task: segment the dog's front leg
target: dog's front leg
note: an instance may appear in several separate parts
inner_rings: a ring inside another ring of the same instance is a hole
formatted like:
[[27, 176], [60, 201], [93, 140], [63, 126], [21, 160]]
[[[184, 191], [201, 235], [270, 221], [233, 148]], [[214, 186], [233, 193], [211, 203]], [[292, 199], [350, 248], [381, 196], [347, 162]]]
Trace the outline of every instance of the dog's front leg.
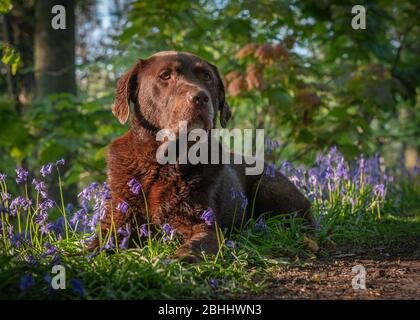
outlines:
[[181, 232], [183, 239], [184, 243], [179, 247], [174, 256], [174, 258], [180, 258], [184, 261], [191, 263], [198, 262], [202, 260], [202, 253], [213, 254], [217, 254], [219, 250], [219, 245], [215, 225], [209, 226], [205, 224], [200, 224], [187, 228], [190, 229], [186, 232]]

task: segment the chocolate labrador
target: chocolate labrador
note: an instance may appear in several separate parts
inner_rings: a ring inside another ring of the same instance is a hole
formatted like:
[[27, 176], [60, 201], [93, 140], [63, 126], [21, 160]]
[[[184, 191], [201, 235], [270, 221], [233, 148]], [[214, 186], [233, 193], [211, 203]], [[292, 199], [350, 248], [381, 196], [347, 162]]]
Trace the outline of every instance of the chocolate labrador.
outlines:
[[[129, 102], [133, 103], [133, 112], [129, 131], [111, 143], [108, 149], [108, 182], [111, 193], [111, 198], [107, 205], [106, 215], [101, 222], [101, 227], [104, 234], [114, 227], [129, 226], [135, 235], [142, 224], [158, 225], [169, 224], [176, 234], [182, 238], [182, 244], [176, 253], [176, 257], [184, 257], [194, 260], [200, 256], [200, 252], [216, 253], [218, 249], [216, 226], [224, 230], [240, 229], [243, 223], [252, 216], [257, 217], [264, 213], [278, 214], [295, 213], [313, 225], [309, 202], [287, 178], [277, 171], [274, 177], [262, 173], [258, 175], [245, 175], [245, 164], [161, 164], [157, 162], [156, 153], [163, 142], [157, 141], [156, 136], [160, 129], [169, 128], [176, 132], [180, 121], [184, 121], [193, 128], [202, 128], [207, 130], [215, 127], [217, 115], [220, 114], [220, 124], [224, 129], [231, 115], [230, 109], [226, 100], [224, 86], [217, 69], [214, 65], [190, 53], [168, 51], [158, 53], [145, 60], [139, 60], [118, 81], [113, 112], [122, 125], [129, 119], [130, 109]], [[128, 210], [117, 210], [119, 203], [128, 204]], [[203, 212], [207, 212], [208, 217], [203, 219]], [[133, 191], [133, 183], [138, 187]], [[215, 220], [210, 220], [213, 212]]]

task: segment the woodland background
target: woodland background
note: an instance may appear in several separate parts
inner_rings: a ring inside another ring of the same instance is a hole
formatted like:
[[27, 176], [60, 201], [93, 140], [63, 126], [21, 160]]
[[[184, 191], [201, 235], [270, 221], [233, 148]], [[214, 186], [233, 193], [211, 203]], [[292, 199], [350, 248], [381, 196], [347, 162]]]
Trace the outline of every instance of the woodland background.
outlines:
[[[106, 144], [126, 130], [112, 115], [111, 110], [116, 80], [137, 60], [162, 50], [179, 50], [193, 52], [217, 65], [225, 81], [229, 101], [234, 115], [229, 126], [244, 128], [264, 128], [271, 139], [280, 142], [280, 147], [267, 157], [272, 161], [289, 160], [296, 164], [312, 164], [317, 153], [336, 145], [349, 161], [361, 153], [366, 155], [381, 154], [383, 162], [401, 177], [418, 170], [420, 145], [420, 111], [419, 94], [420, 72], [420, 13], [418, 1], [328, 1], [324, 0], [292, 1], [245, 0], [233, 1], [166, 1], [88, 0], [84, 1], [30, 0], [14, 1], [0, 0], [0, 45], [2, 58], [0, 68], [0, 169], [13, 176], [15, 167], [35, 167], [64, 157], [66, 161], [65, 176], [68, 202], [76, 197], [76, 190], [92, 181], [103, 181], [105, 177]], [[67, 30], [52, 30], [51, 25], [51, 6], [62, 3], [66, 9]], [[351, 7], [359, 3], [367, 9], [366, 30], [354, 30], [351, 26]]]

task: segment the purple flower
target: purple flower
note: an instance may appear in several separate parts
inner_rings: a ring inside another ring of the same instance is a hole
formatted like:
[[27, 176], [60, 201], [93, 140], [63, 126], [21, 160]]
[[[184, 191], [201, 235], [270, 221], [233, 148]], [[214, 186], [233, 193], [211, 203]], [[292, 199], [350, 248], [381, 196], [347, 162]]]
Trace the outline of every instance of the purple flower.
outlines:
[[90, 244], [94, 242], [98, 237], [99, 236], [95, 233], [93, 234], [89, 237], [86, 239], [82, 239], [80, 242], [83, 244]]
[[246, 208], [248, 205], [248, 199], [246, 198], [245, 197], [242, 201], [241, 205], [242, 209], [246, 209]]
[[15, 170], [17, 175], [16, 178], [16, 183], [18, 184], [22, 184], [26, 182], [29, 172], [26, 170], [22, 168], [19, 168]]
[[5, 202], [11, 199], [11, 194], [6, 192], [0, 192], [1, 198], [3, 202]]
[[0, 173], [0, 180], [1, 182], [5, 182], [6, 178], [7, 178], [7, 174], [3, 173]]
[[10, 212], [11, 216], [17, 215], [16, 214], [19, 209], [21, 209], [28, 210], [29, 206], [33, 203], [32, 202], [29, 198], [27, 201], [24, 197], [21, 196], [19, 196], [13, 200], [10, 205]]
[[277, 148], [281, 145], [280, 142], [271, 140], [269, 138], [265, 138], [264, 141], [265, 146], [268, 154], [270, 154]]
[[202, 213], [201, 218], [208, 226], [211, 226], [215, 218], [215, 215], [212, 209], [210, 208], [208, 208]]
[[52, 170], [54, 166], [54, 164], [53, 163], [49, 163], [41, 167], [40, 172], [43, 177], [45, 177], [51, 174]]
[[112, 236], [111, 235], [108, 241], [104, 246], [103, 248], [106, 250], [109, 250], [115, 248], [115, 246], [114, 237]]
[[107, 184], [103, 183], [101, 187], [98, 187], [96, 183], [95, 191], [96, 190], [94, 194], [92, 194], [88, 195], [94, 197], [95, 203], [93, 209], [93, 213], [94, 213], [91, 220], [88, 225], [90, 226], [92, 230], [96, 228], [97, 223], [99, 220], [104, 218], [106, 213], [106, 204], [107, 202], [110, 197], [110, 190]]
[[61, 264], [61, 259], [59, 255], [58, 254], [54, 254], [50, 262], [51, 267], [52, 266], [56, 265]]
[[20, 280], [20, 283], [19, 287], [21, 291], [26, 291], [35, 284], [35, 280], [33, 278], [32, 274], [26, 274], [22, 276]]
[[65, 164], [65, 160], [64, 159], [60, 159], [56, 161], [56, 165], [58, 166], [59, 165], [63, 166]]
[[255, 231], [260, 233], [264, 233], [267, 232], [268, 229], [266, 224], [265, 223], [263, 218], [259, 218], [254, 227], [255, 227]]
[[7, 208], [0, 204], [0, 213], [9, 213], [9, 210]]
[[38, 262], [32, 255], [28, 255], [25, 259], [27, 263], [34, 266], [38, 264]]
[[265, 171], [265, 174], [272, 177], [275, 177], [276, 172], [276, 168], [274, 164], [267, 164]]
[[132, 180], [131, 178], [127, 184], [130, 188], [130, 191], [134, 194], [139, 194], [140, 191], [142, 187], [141, 183], [139, 183], [133, 176]]
[[53, 227], [55, 225], [52, 223], [47, 223], [42, 226], [41, 226], [40, 230], [41, 234], [48, 234]]
[[125, 214], [127, 211], [129, 207], [127, 203], [124, 201], [123, 201], [119, 203], [118, 204], [116, 208], [118, 210], [122, 213]]
[[81, 191], [78, 196], [78, 197], [82, 197], [81, 198], [89, 201], [92, 200], [92, 199], [94, 195], [98, 190], [99, 185], [95, 182], [92, 183]]
[[80, 296], [84, 296], [85, 294], [85, 290], [82, 284], [79, 280], [74, 278], [70, 282], [73, 291]]
[[379, 197], [383, 199], [385, 195], [385, 188], [384, 184], [377, 184], [379, 185], [375, 185], [373, 191], [375, 195], [375, 196]]
[[39, 180], [33, 179], [32, 184], [34, 185], [34, 189], [39, 193], [40, 193], [42, 198], [44, 198], [44, 199], [48, 197], [48, 194], [46, 190], [46, 186], [44, 182]]
[[41, 256], [43, 258], [47, 256], [52, 256], [56, 254], [58, 250], [57, 249], [56, 247], [48, 242], [47, 242], [43, 245], [46, 250], [45, 251]]
[[67, 213], [72, 213], [72, 212], [74, 208], [73, 204], [71, 203], [69, 203], [67, 204], [65, 209]]
[[230, 195], [232, 200], [236, 198], [236, 192], [233, 187], [232, 187], [230, 191]]
[[35, 223], [37, 223], [39, 225], [43, 225], [47, 222], [48, 218], [48, 214], [47, 211], [40, 211], [35, 217]]
[[[147, 224], [142, 224], [140, 227], [140, 237], [147, 237], [149, 236], [149, 232]], [[152, 233], [150, 230], [150, 235], [152, 235]]]
[[218, 283], [217, 279], [210, 279], [209, 278], [208, 283], [212, 288], [216, 288], [218, 287]]
[[70, 221], [74, 226], [78, 221], [82, 220], [85, 220], [87, 218], [86, 215], [87, 213], [83, 208], [75, 212], [73, 216], [70, 220]]
[[232, 249], [236, 249], [237, 245], [236, 241], [234, 241], [228, 240], [226, 243], [226, 245], [227, 247]]
[[22, 245], [27, 242], [27, 239], [25, 237], [24, 233], [18, 233], [14, 235], [13, 234], [13, 228], [12, 226], [9, 230], [9, 234], [8, 235], [12, 246], [18, 248]]
[[39, 209], [40, 207], [41, 211], [47, 211], [49, 209], [54, 207], [54, 201], [50, 199], [47, 199], [45, 200], [39, 204]]
[[130, 237], [131, 233], [129, 225], [125, 225], [127, 226], [125, 228], [121, 227], [118, 229], [118, 233], [122, 238], [122, 240], [120, 244], [120, 248], [125, 249], [127, 248], [127, 244]]
[[170, 225], [165, 223], [162, 228], [162, 229], [164, 233], [163, 239], [164, 241], [171, 240], [172, 240], [175, 232], [170, 226]]

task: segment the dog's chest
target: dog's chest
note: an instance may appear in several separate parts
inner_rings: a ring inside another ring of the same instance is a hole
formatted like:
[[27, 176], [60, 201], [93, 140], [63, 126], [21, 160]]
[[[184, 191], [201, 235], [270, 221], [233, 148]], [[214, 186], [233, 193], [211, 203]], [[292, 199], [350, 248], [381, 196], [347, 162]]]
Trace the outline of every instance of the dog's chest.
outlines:
[[186, 172], [175, 166], [164, 166], [156, 170], [155, 178], [148, 188], [147, 197], [152, 217], [158, 223], [163, 223], [173, 219], [173, 217], [197, 217], [205, 209], [206, 197], [203, 188], [203, 179], [202, 175], [192, 172]]

